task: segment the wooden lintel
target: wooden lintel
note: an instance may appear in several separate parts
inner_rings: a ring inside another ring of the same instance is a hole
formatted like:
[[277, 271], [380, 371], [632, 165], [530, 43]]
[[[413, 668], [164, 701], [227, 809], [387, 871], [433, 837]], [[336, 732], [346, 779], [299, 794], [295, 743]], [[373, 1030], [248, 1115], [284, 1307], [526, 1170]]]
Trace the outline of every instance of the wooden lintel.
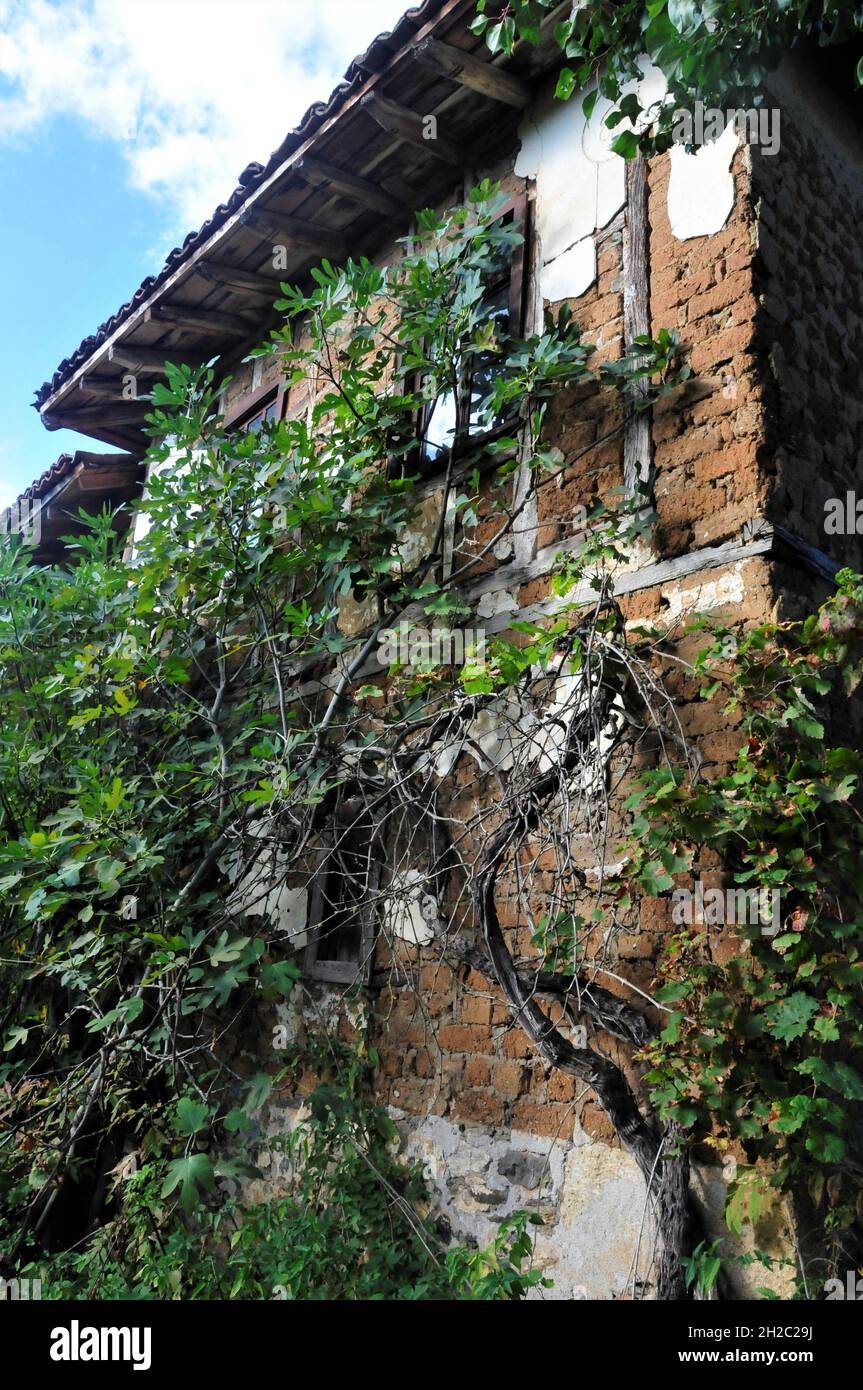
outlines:
[[247, 209], [240, 214], [238, 222], [271, 241], [274, 246], [282, 245], [311, 253], [319, 257], [329, 257], [335, 260], [343, 260], [347, 253], [346, 243], [338, 234], [328, 229], [273, 209], [265, 210], [252, 207]]
[[278, 278], [232, 266], [217, 260], [209, 259], [198, 262], [195, 267], [195, 273], [211, 283], [235, 290], [268, 298], [272, 302], [279, 294], [279, 283]]
[[108, 352], [108, 361], [115, 363], [134, 374], [164, 376], [166, 360], [177, 365], [199, 366], [209, 359], [205, 354], [191, 353], [184, 349], [158, 348], [139, 346], [128, 343], [111, 346]]
[[144, 316], [144, 321], [202, 333], [242, 335], [252, 333], [254, 326], [250, 321], [236, 314], [217, 310], [202, 309], [194, 306], [171, 304], [149, 307]]
[[319, 159], [305, 155], [294, 165], [294, 171], [306, 182], [317, 187], [321, 187], [361, 205], [389, 216], [394, 216], [407, 211], [406, 206], [390, 195], [377, 184], [366, 178], [358, 176]]
[[455, 144], [439, 133], [437, 129], [437, 118], [433, 113], [421, 114], [375, 92], [370, 92], [361, 98], [359, 106], [385, 130], [400, 140], [417, 148], [457, 168], [463, 168], [467, 159]]
[[429, 36], [411, 50], [413, 57], [422, 65], [493, 100], [521, 109], [527, 106], [532, 98], [529, 87], [517, 77], [451, 45]]

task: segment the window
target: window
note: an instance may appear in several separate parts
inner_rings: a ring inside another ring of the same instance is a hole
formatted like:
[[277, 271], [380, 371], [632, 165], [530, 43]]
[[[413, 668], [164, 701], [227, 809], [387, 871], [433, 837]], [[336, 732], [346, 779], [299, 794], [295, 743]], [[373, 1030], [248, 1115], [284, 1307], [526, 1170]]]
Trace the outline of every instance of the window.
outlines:
[[[504, 420], [482, 421], [478, 408], [487, 395], [499, 357], [495, 351], [484, 354], [471, 353], [465, 361], [457, 393], [450, 391], [425, 408], [418, 419], [418, 434], [423, 441], [421, 465], [424, 471], [432, 471], [443, 463], [450, 449], [474, 435], [483, 423], [491, 430]], [[517, 224], [524, 239], [520, 245], [501, 247], [496, 260], [487, 273], [484, 304], [494, 328], [494, 337], [499, 340], [521, 335], [524, 325], [525, 253], [529, 231], [528, 220], [529, 206], [526, 192], [514, 197], [504, 209], [500, 219], [504, 225]], [[463, 423], [460, 438], [456, 437], [458, 405]]]
[[258, 433], [265, 422], [274, 422], [281, 418], [284, 392], [283, 387], [270, 384], [252, 391], [243, 396], [226, 416], [224, 422], [224, 428], [231, 431]]
[[349, 984], [369, 980], [374, 950], [375, 899], [380, 881], [380, 864], [374, 852], [374, 839], [367, 825], [360, 823], [320, 844], [321, 862], [312, 884], [308, 919], [309, 941], [305, 951], [304, 970], [309, 977], [328, 982]]
[[243, 423], [243, 427], [246, 432], [259, 432], [263, 424], [267, 421], [276, 420], [277, 402], [275, 395], [273, 399], [264, 406]]

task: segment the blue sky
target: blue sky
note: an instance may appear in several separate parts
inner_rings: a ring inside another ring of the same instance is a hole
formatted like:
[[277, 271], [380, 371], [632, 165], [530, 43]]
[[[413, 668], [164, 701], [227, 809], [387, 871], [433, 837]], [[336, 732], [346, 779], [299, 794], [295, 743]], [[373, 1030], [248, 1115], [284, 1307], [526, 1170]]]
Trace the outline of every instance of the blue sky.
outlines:
[[76, 448], [108, 448], [67, 431], [46, 432], [32, 406], [33, 392], [80, 342], [133, 293], [142, 279], [158, 269], [168, 251], [230, 192], [241, 169], [252, 160], [264, 161], [312, 101], [326, 98], [350, 60], [378, 33], [391, 27], [409, 0], [0, 0], [0, 325], [0, 507], [6, 505], [62, 452]]

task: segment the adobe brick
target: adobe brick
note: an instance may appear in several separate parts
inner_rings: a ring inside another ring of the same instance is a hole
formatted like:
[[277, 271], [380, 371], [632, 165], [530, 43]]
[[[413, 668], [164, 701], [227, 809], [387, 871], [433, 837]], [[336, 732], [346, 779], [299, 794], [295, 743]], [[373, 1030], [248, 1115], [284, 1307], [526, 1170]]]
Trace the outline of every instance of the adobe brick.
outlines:
[[484, 1057], [469, 1057], [465, 1064], [464, 1075], [467, 1085], [475, 1087], [486, 1087], [490, 1081], [491, 1067], [489, 1059]]
[[524, 1067], [513, 1061], [495, 1063], [492, 1074], [492, 1086], [501, 1095], [507, 1097], [515, 1097], [519, 1095], [523, 1087], [525, 1078], [525, 1071]]
[[504, 1106], [502, 1100], [492, 1092], [486, 1089], [472, 1088], [460, 1092], [453, 1100], [452, 1113], [456, 1120], [468, 1123], [498, 1125], [502, 1123], [504, 1116]]
[[572, 1137], [574, 1126], [574, 1118], [570, 1106], [560, 1102], [549, 1102], [540, 1105], [528, 1098], [523, 1098], [515, 1102], [512, 1113], [513, 1128], [522, 1129], [543, 1137], [568, 1139]]
[[462, 1053], [466, 1052], [481, 1053], [489, 1051], [491, 1047], [492, 1037], [490, 1028], [469, 1024], [447, 1024], [438, 1030], [438, 1042], [443, 1051]]

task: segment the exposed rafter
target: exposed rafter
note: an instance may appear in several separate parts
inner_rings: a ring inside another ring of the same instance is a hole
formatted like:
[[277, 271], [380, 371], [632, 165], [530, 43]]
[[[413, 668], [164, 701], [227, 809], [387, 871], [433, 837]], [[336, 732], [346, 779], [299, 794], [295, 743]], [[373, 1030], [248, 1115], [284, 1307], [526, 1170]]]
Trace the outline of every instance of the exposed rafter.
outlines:
[[239, 315], [220, 310], [208, 310], [186, 305], [167, 304], [150, 307], [144, 315], [144, 321], [182, 329], [186, 329], [201, 333], [230, 334], [237, 336], [250, 333], [253, 329], [253, 323]]
[[134, 400], [136, 396], [128, 394], [128, 388], [123, 375], [112, 375], [92, 374], [81, 378], [78, 384], [79, 391], [97, 399], [116, 401]]
[[232, 266], [221, 261], [209, 259], [198, 263], [195, 268], [195, 273], [211, 283], [245, 293], [253, 294], [268, 298], [271, 302], [279, 293], [279, 281], [277, 275], [271, 276]]
[[382, 189], [378, 184], [311, 156], [305, 156], [295, 164], [295, 171], [306, 182], [316, 187], [322, 187], [333, 193], [349, 199], [356, 203], [389, 216], [395, 216], [409, 211], [405, 205]]
[[113, 362], [135, 375], [150, 375], [165, 376], [165, 361], [180, 365], [186, 365], [196, 368], [208, 360], [207, 354], [191, 353], [184, 349], [158, 348], [139, 346], [129, 343], [110, 346], [108, 353], [108, 361]]
[[270, 239], [273, 245], [283, 245], [339, 260], [344, 259], [347, 253], [346, 243], [331, 230], [273, 209], [264, 210], [253, 207], [243, 211], [238, 220], [240, 224], [249, 228], [263, 237]]
[[487, 97], [520, 109], [528, 105], [532, 98], [530, 88], [517, 77], [460, 49], [431, 37], [427, 37], [412, 49], [413, 56], [420, 64]]
[[422, 115], [376, 92], [369, 92], [360, 100], [360, 107], [385, 130], [403, 142], [411, 145], [455, 167], [464, 167], [466, 158], [455, 144], [437, 132], [437, 119], [432, 113]]
[[134, 429], [144, 422], [145, 416], [153, 409], [149, 403], [141, 401], [124, 401], [118, 398], [115, 404], [86, 406], [73, 411], [64, 409], [61, 419], [55, 415], [41, 414], [42, 422], [49, 431], [64, 428], [74, 429], [79, 428], [86, 433], [86, 427], [92, 425], [109, 428], [117, 427]]

